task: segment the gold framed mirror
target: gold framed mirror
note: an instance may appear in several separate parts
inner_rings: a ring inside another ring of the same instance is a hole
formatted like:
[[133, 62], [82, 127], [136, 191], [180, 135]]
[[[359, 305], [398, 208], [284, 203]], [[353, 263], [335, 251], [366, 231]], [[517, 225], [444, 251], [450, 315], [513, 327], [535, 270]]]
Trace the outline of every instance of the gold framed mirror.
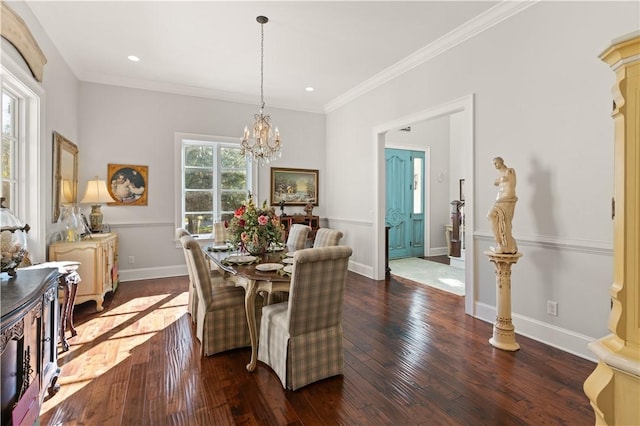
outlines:
[[76, 204], [78, 200], [78, 149], [75, 144], [57, 132], [53, 132], [53, 190], [52, 203], [53, 207], [52, 218], [53, 223], [57, 222], [60, 212], [60, 206], [66, 204]]

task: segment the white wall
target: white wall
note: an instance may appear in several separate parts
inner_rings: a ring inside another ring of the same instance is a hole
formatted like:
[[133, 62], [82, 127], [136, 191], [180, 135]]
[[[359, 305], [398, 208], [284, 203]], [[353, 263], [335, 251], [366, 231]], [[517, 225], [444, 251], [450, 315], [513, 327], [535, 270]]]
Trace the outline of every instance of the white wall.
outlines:
[[[609, 307], [607, 291], [612, 279], [612, 232], [609, 209], [613, 186], [613, 124], [610, 117], [614, 73], [597, 58], [613, 39], [638, 28], [639, 7], [637, 2], [540, 2], [332, 112], [327, 116], [327, 169], [336, 181], [346, 181], [363, 190], [357, 200], [344, 192], [330, 192], [329, 218], [348, 218], [355, 246], [353, 261], [363, 270], [372, 266], [375, 254], [372, 224], [374, 193], [366, 190], [377, 177], [372, 165], [376, 143], [372, 135], [375, 127], [474, 93], [475, 99], [474, 189], [476, 208], [473, 212], [475, 227], [475, 315], [492, 322], [495, 317], [495, 279], [492, 269], [483, 253], [493, 241], [486, 215], [495, 197], [493, 157], [499, 155], [518, 172], [518, 201], [514, 222], [514, 232], [524, 256], [513, 269], [513, 308], [516, 330], [589, 358], [586, 342], [605, 334]], [[559, 302], [559, 316], [551, 317], [546, 314], [546, 299]], [[338, 148], [344, 155], [332, 155]]]
[[[104, 221], [120, 236], [119, 263], [122, 281], [186, 273], [183, 254], [174, 245], [176, 189], [180, 184], [174, 180], [174, 135], [180, 132], [240, 138], [245, 125], [250, 124], [257, 109], [251, 105], [113, 86], [81, 82], [79, 94], [80, 139], [83, 149], [80, 154], [80, 194], [84, 192], [87, 180], [96, 175], [105, 180], [108, 163], [142, 165], [148, 166], [148, 206], [102, 206]], [[271, 108], [267, 106], [267, 111], [279, 128], [284, 146], [282, 158], [272, 163], [272, 167], [285, 167], [319, 169], [319, 205], [313, 213], [324, 216], [329, 204], [325, 163], [325, 115]], [[259, 170], [259, 190], [255, 198], [261, 201], [269, 198], [270, 184], [270, 166]], [[302, 212], [301, 208], [286, 208], [287, 213]], [[134, 256], [135, 264], [128, 264], [129, 256]]]

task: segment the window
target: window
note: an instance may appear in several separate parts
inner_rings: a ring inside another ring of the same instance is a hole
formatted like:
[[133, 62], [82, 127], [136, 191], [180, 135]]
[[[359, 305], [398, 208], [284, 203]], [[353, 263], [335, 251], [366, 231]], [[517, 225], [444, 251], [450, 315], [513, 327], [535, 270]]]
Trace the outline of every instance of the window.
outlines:
[[0, 128], [2, 133], [0, 169], [1, 188], [1, 196], [7, 198], [6, 206], [19, 218], [32, 227], [27, 235], [29, 256], [32, 262], [43, 262], [46, 258], [46, 217], [42, 212], [47, 210], [42, 207], [46, 200], [44, 190], [47, 176], [40, 171], [44, 169], [45, 151], [40, 148], [40, 124], [42, 117], [41, 102], [44, 92], [23, 65], [17, 63], [8, 55], [3, 57], [3, 62], [0, 68], [0, 84], [2, 99], [2, 113], [0, 117]]
[[181, 149], [181, 208], [178, 225], [184, 228], [192, 234], [204, 238], [212, 238], [213, 224], [219, 221], [223, 221], [232, 217], [234, 211], [246, 198], [248, 192], [251, 188], [251, 169], [249, 164], [241, 153], [239, 145], [228, 141], [227, 138], [193, 137], [179, 137]]
[[11, 91], [3, 83], [2, 88], [2, 115], [0, 119], [0, 124], [2, 131], [2, 139], [0, 173], [2, 182], [1, 195], [6, 199], [5, 206], [15, 212], [18, 204], [18, 193], [17, 189], [18, 181], [17, 175], [19, 160], [19, 127], [18, 125], [20, 117], [19, 112], [19, 100], [16, 94]]

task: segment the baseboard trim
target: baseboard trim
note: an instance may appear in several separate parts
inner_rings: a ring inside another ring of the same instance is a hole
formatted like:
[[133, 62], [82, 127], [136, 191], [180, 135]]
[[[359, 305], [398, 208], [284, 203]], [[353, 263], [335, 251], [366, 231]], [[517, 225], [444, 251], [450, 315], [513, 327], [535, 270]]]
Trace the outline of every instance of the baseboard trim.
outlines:
[[[517, 314], [513, 314], [512, 318], [515, 329], [515, 333], [532, 339], [595, 363], [597, 360], [594, 355], [588, 348], [588, 344], [595, 340], [587, 336], [531, 318]], [[475, 302], [475, 318], [494, 324], [496, 315], [496, 307], [480, 302]], [[487, 335], [487, 340], [491, 337]]]
[[120, 270], [119, 273], [120, 282], [124, 282], [141, 280], [154, 279], [178, 276], [184, 276], [188, 275], [186, 265], [175, 265], [166, 267], [148, 268], [134, 269]]
[[349, 265], [348, 269], [353, 272], [364, 276], [368, 278], [373, 279], [373, 268], [369, 266], [357, 262], [351, 261], [349, 261]]

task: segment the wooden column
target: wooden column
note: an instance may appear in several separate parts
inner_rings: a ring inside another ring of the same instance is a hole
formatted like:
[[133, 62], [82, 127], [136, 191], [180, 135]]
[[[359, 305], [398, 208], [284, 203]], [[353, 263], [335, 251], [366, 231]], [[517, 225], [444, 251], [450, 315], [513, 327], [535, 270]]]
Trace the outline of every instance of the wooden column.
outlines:
[[511, 298], [511, 266], [516, 263], [521, 256], [522, 258], [522, 253], [508, 254], [500, 254], [488, 249], [485, 253], [489, 259], [495, 266], [496, 284], [496, 321], [493, 328], [493, 335], [489, 340], [491, 345], [500, 349], [511, 351], [518, 351], [520, 347], [515, 338], [515, 329], [512, 323]]
[[608, 324], [611, 334], [589, 344], [589, 349], [598, 357], [598, 365], [584, 383], [584, 390], [595, 413], [595, 423], [599, 425], [640, 425], [640, 417], [640, 213], [640, 31], [613, 41], [612, 45], [599, 58], [609, 64], [616, 74], [616, 82], [613, 89], [614, 107], [612, 115], [614, 119], [615, 135], [614, 141], [615, 183], [612, 211], [614, 234], [614, 261], [613, 282], [609, 290], [612, 306]]

